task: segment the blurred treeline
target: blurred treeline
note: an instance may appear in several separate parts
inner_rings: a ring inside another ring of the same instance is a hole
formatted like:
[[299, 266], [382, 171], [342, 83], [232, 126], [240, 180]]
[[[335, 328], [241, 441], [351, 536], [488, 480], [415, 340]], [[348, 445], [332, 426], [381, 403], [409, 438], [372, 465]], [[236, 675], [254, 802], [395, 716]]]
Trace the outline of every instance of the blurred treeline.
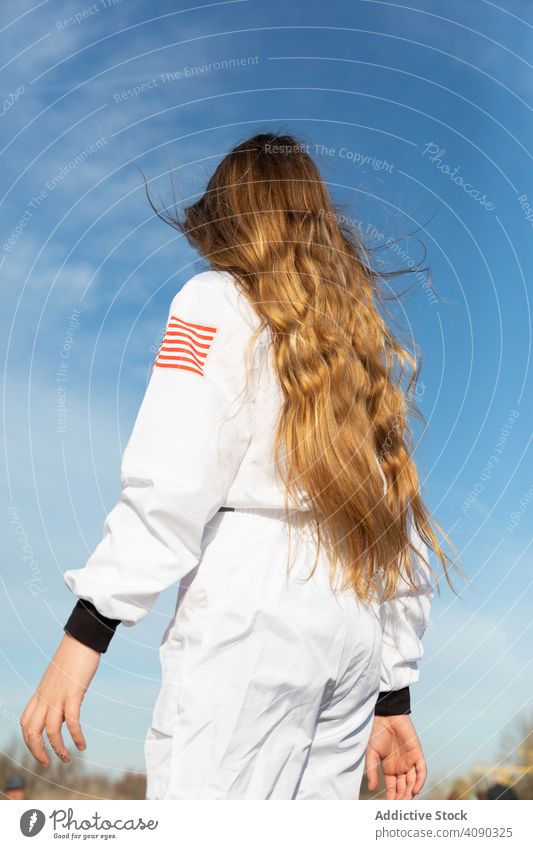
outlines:
[[5, 798], [4, 789], [7, 776], [16, 774], [24, 777], [26, 784], [26, 798], [35, 800], [44, 799], [68, 800], [73, 799], [115, 799], [120, 800], [145, 799], [146, 778], [144, 774], [131, 771], [119, 773], [114, 777], [107, 773], [101, 773], [94, 771], [84, 763], [83, 756], [71, 752], [72, 760], [69, 764], [63, 764], [52, 752], [51, 765], [46, 769], [40, 767], [25, 746], [22, 740], [15, 738], [4, 752], [0, 753], [0, 798]]

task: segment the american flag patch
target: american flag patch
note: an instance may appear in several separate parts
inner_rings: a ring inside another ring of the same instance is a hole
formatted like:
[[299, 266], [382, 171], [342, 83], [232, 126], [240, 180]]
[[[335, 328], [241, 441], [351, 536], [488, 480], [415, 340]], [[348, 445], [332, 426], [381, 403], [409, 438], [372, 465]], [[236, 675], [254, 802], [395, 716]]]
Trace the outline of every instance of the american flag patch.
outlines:
[[204, 376], [204, 365], [217, 331], [216, 327], [187, 322], [175, 315], [171, 315], [165, 334], [154, 363], [154, 367], [181, 369]]

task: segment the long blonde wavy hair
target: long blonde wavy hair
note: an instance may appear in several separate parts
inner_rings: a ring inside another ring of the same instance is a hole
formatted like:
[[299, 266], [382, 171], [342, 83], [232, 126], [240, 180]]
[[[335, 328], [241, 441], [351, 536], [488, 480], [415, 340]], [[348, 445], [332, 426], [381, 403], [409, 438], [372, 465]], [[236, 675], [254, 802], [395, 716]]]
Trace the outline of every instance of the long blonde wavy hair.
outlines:
[[[346, 225], [305, 145], [292, 135], [255, 134], [231, 150], [218, 165], [200, 199], [185, 208], [184, 217], [155, 207], [145, 182], [149, 203], [162, 220], [181, 231], [215, 269], [230, 272], [262, 321], [251, 343], [265, 327], [269, 327], [274, 367], [284, 396], [275, 436], [275, 464], [289, 497], [305, 491], [316, 523], [317, 539], [325, 541], [333, 555], [332, 570], [340, 563], [343, 587], [352, 587], [361, 599], [389, 598], [395, 593], [400, 573], [415, 590], [416, 582], [410, 556], [409, 515], [421, 539], [436, 553], [453, 590], [447, 563], [452, 563], [440, 545], [436, 531], [445, 536], [423, 503], [419, 478], [413, 457], [409, 414], [424, 420], [415, 402], [415, 389], [420, 367], [413, 356], [394, 336], [378, 308], [385, 310], [386, 299], [380, 289], [381, 277], [364, 259], [367, 252], [356, 229]], [[406, 387], [401, 382], [410, 371]]]

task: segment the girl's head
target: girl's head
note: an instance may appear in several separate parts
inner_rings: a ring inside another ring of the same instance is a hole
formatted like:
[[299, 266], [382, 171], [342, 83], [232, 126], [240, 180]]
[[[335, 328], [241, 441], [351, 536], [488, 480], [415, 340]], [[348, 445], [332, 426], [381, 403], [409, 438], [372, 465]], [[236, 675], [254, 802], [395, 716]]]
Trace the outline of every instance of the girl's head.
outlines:
[[[413, 396], [419, 369], [413, 356], [396, 340], [377, 307], [385, 308], [378, 275], [365, 260], [365, 248], [355, 229], [347, 227], [305, 145], [291, 135], [259, 134], [236, 146], [219, 164], [200, 199], [185, 209], [184, 220], [153, 208], [166, 221], [183, 232], [214, 269], [230, 271], [261, 319], [258, 333], [269, 327], [273, 361], [284, 398], [276, 434], [276, 464], [289, 496], [305, 492], [314, 510], [319, 538], [326, 541], [345, 580], [363, 599], [370, 599], [378, 589], [388, 597], [396, 587], [400, 570], [411, 580], [408, 525], [410, 511], [421, 538], [438, 554], [449, 582], [446, 557], [431, 524], [440, 531], [422, 502], [419, 479], [411, 451], [410, 412], [421, 418]], [[409, 373], [405, 388], [400, 384]]]

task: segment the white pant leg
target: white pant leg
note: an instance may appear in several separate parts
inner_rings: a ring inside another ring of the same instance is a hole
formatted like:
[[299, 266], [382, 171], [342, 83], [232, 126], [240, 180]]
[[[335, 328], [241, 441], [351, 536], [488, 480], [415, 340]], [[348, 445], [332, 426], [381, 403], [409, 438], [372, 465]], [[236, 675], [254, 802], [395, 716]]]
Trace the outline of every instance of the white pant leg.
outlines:
[[321, 712], [305, 769], [295, 797], [298, 800], [358, 800], [365, 766], [365, 757], [374, 717], [374, 710], [379, 690], [380, 652], [374, 658], [367, 672], [357, 681], [352, 690], [335, 703]]
[[[164, 682], [145, 743], [148, 778], [147, 798], [188, 799], [294, 799], [299, 794], [322, 793], [314, 798], [351, 798], [357, 785], [357, 772], [345, 779], [340, 777], [366, 747], [368, 726], [361, 718], [372, 713], [379, 686], [379, 623], [372, 612], [356, 605], [351, 596], [334, 594], [329, 587], [327, 560], [320, 560], [314, 576], [305, 582], [315, 558], [303, 535], [291, 528], [292, 570], [287, 578], [287, 526], [282, 521], [251, 514], [225, 514], [217, 521], [196, 576], [186, 594], [161, 650]], [[316, 775], [336, 776], [333, 791], [324, 779], [319, 790], [305, 778], [310, 764]], [[336, 740], [335, 746], [320, 743], [327, 727]], [[343, 745], [344, 721], [349, 727], [349, 743]]]

